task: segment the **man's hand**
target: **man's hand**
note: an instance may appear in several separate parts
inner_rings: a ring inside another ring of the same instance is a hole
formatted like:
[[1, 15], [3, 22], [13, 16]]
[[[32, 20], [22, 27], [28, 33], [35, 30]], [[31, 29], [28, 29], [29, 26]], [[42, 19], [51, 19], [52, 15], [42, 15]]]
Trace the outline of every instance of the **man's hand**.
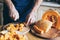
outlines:
[[27, 25], [35, 22], [36, 20], [36, 15], [35, 14], [37, 13], [38, 7], [39, 9], [41, 2], [44, 0], [34, 0], [36, 1], [34, 6], [31, 12], [28, 17]]
[[29, 25], [35, 22], [36, 20], [36, 15], [35, 14], [37, 13], [34, 12], [30, 13], [27, 17], [27, 24], [25, 25]]
[[17, 10], [16, 10], [14, 5], [11, 0], [5, 0], [5, 2], [7, 5], [9, 9], [10, 17], [14, 19], [15, 22], [18, 18], [19, 20], [19, 14]]
[[15, 22], [18, 18], [19, 20], [19, 15], [18, 11], [14, 8], [9, 11], [10, 15], [11, 18], [14, 19]]

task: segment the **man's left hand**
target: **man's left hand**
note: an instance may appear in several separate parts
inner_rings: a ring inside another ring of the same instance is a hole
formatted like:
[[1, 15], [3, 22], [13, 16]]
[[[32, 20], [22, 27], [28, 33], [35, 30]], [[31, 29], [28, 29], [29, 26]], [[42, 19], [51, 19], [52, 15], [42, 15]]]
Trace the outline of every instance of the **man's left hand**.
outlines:
[[27, 25], [29, 25], [35, 22], [36, 20], [36, 15], [35, 14], [37, 13], [33, 12], [31, 13], [27, 16]]

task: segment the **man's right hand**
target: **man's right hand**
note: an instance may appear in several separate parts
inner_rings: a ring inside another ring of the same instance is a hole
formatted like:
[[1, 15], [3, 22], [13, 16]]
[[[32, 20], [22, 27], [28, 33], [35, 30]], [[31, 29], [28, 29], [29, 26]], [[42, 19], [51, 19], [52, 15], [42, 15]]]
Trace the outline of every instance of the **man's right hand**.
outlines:
[[15, 22], [18, 18], [19, 20], [19, 15], [18, 11], [14, 8], [13, 8], [9, 11], [10, 14], [10, 16]]
[[11, 0], [5, 0], [5, 2], [7, 5], [9, 9], [9, 13], [11, 14], [9, 14], [11, 18], [15, 21], [18, 19], [19, 19], [19, 14]]

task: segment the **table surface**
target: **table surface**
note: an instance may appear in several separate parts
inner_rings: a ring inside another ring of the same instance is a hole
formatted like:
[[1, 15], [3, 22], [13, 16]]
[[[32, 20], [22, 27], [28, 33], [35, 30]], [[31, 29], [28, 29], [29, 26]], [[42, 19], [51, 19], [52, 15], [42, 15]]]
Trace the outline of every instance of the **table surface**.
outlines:
[[28, 39], [29, 40], [47, 40], [45, 39], [39, 38], [35, 36], [30, 33], [25, 34], [27, 35]]
[[39, 38], [35, 36], [30, 33], [25, 34], [27, 35], [28, 39], [29, 40], [60, 40], [60, 37], [57, 37], [53, 39], [45, 39]]

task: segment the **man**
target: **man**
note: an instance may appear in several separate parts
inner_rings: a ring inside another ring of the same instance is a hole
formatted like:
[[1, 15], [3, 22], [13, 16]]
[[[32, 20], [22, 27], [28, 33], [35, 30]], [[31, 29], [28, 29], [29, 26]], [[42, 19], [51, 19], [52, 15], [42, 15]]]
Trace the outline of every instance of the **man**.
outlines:
[[25, 22], [26, 20], [27, 15], [29, 15], [27, 20], [27, 24], [35, 22], [35, 14], [37, 11], [42, 1], [43, 0], [4, 0], [4, 10], [3, 11], [4, 23], [5, 24], [12, 22], [14, 22], [18, 20], [20, 20], [20, 22]]

